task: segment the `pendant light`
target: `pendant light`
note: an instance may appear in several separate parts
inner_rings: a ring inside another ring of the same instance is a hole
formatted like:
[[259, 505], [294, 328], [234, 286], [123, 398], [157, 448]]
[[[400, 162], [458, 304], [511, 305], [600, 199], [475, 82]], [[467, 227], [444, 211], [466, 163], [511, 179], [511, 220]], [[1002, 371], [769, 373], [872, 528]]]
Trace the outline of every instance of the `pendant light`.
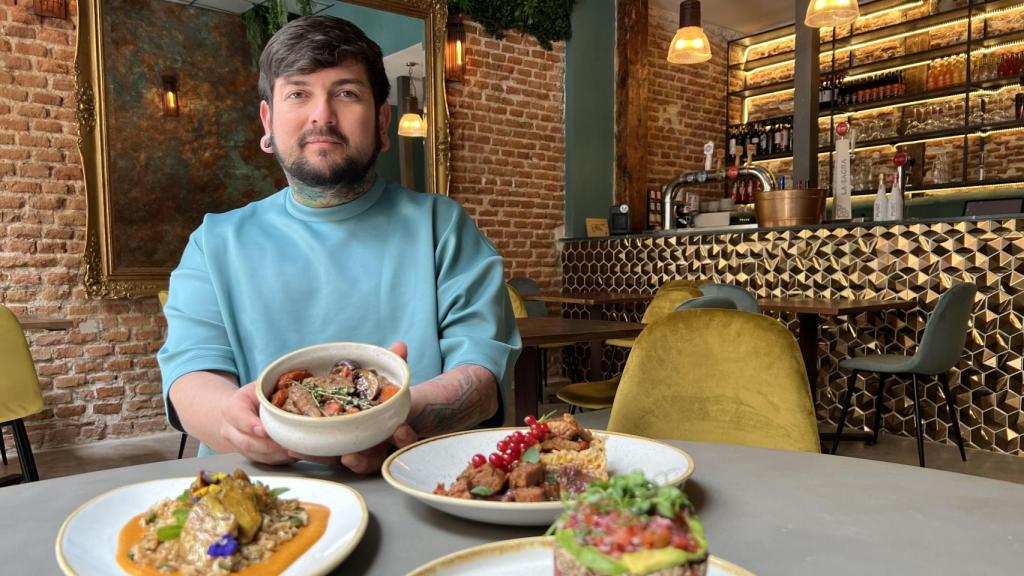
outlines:
[[706, 62], [712, 58], [710, 43], [701, 26], [700, 0], [683, 0], [679, 5], [680, 13], [679, 21], [680, 26], [670, 44], [667, 60], [674, 64], [694, 64]]
[[805, 18], [805, 25], [814, 28], [834, 28], [848, 25], [854, 22], [860, 14], [857, 0], [810, 0]]
[[410, 90], [410, 94], [406, 99], [406, 111], [400, 118], [397, 132], [399, 136], [421, 138], [425, 138], [427, 133], [427, 128], [425, 119], [418, 112], [419, 108], [415, 90], [415, 84], [416, 80], [413, 76], [412, 68], [417, 64], [413, 61], [406, 64], [409, 68]]

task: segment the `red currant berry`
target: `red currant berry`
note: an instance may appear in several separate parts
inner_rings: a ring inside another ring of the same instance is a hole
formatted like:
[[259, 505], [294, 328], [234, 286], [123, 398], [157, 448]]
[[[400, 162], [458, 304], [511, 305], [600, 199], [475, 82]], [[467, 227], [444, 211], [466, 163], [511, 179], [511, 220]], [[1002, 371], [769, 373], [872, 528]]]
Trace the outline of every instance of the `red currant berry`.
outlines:
[[483, 466], [487, 461], [486, 457], [481, 454], [475, 454], [472, 458], [472, 465], [477, 468]]
[[512, 436], [515, 443], [521, 443], [525, 440], [525, 435], [520, 431], [515, 431]]
[[528, 446], [538, 443], [538, 435], [532, 431], [526, 435], [526, 443]]
[[550, 429], [548, 425], [546, 423], [542, 423], [539, 425], [541, 431], [543, 435], [546, 435], [550, 433]]
[[527, 425], [531, 427], [535, 424], [537, 420], [536, 420], [535, 416], [531, 415], [527, 415], [524, 420]]
[[503, 466], [502, 467], [507, 470], [515, 461], [516, 460], [506, 455], [502, 455], [500, 456], [503, 462]]
[[506, 440], [502, 440], [497, 443], [497, 448], [499, 452], [503, 452], [509, 447], [510, 443], [510, 442]]
[[504, 466], [504, 461], [502, 455], [498, 453], [491, 453], [488, 458], [488, 462], [493, 466], [499, 468]]

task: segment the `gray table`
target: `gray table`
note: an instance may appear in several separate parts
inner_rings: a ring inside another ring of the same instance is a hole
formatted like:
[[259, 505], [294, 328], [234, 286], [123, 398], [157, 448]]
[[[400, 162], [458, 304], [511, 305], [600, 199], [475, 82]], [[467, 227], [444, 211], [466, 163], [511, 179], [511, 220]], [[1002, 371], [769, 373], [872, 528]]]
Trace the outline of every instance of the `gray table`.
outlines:
[[[1024, 486], [957, 474], [849, 458], [689, 442], [675, 442], [693, 456], [697, 470], [686, 487], [706, 525], [713, 553], [761, 575], [970, 574], [1019, 574], [1024, 549], [1024, 515], [1020, 514]], [[84, 501], [107, 490], [135, 481], [191, 475], [200, 469], [229, 470], [239, 466], [252, 473], [318, 476], [347, 483], [364, 495], [371, 514], [366, 536], [335, 574], [397, 576], [438, 556], [488, 541], [539, 535], [544, 529], [520, 529], [479, 524], [450, 517], [390, 488], [382, 479], [360, 477], [310, 465], [274, 469], [250, 464], [235, 454], [201, 459], [178, 460], [80, 475], [0, 489], [2, 572], [13, 575], [59, 574], [52, 545], [63, 519]], [[584, 421], [603, 418], [587, 414]]]

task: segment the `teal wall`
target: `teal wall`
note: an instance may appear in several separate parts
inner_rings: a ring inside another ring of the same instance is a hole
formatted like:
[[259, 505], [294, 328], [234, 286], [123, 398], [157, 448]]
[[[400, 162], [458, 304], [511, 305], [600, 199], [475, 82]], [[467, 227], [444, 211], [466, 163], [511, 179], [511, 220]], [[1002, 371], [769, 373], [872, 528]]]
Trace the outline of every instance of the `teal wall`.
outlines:
[[[425, 25], [423, 20], [370, 8], [338, 2], [321, 13], [328, 15], [349, 20], [364, 31], [368, 37], [377, 42], [385, 56], [413, 45], [425, 42]], [[376, 164], [377, 172], [386, 180], [400, 183], [397, 125], [400, 117], [396, 107], [392, 105], [392, 118], [389, 131], [392, 148], [381, 153]], [[416, 190], [425, 191], [423, 139], [414, 139], [413, 146]], [[392, 94], [396, 94], [397, 86], [391, 86]], [[418, 94], [422, 103], [422, 94]]]
[[424, 21], [419, 19], [360, 6], [338, 2], [321, 13], [349, 20], [364, 31], [369, 37], [379, 44], [385, 56], [392, 53], [409, 47], [414, 44], [424, 42], [425, 26]]
[[607, 218], [609, 208], [613, 202], [614, 164], [614, 103], [615, 87], [614, 68], [616, 28], [615, 0], [579, 0], [572, 15], [572, 37], [566, 44], [565, 113], [566, 130], [565, 203], [566, 237], [586, 237], [585, 219], [589, 217]]

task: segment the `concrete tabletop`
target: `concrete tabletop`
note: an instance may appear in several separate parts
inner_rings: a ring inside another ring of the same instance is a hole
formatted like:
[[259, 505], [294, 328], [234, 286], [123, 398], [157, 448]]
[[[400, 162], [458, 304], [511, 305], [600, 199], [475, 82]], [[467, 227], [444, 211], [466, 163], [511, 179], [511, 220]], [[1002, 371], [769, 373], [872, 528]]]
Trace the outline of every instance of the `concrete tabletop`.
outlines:
[[[690, 442], [671, 442], [692, 454], [696, 472], [685, 487], [705, 524], [712, 553], [760, 575], [975, 574], [1019, 574], [1024, 550], [1024, 485], [908, 466], [833, 456]], [[197, 474], [200, 469], [226, 471], [240, 467], [253, 474], [300, 475], [332, 479], [350, 485], [364, 496], [371, 516], [365, 537], [333, 574], [397, 576], [445, 554], [486, 542], [539, 535], [544, 528], [517, 528], [480, 524], [451, 517], [391, 488], [379, 476], [363, 477], [310, 464], [279, 468], [255, 465], [235, 454], [171, 461], [90, 473], [0, 489], [0, 552], [4, 574], [23, 575], [59, 574], [53, 544], [63, 519], [83, 503], [108, 490], [139, 481]], [[583, 422], [596, 420], [588, 414]]]

